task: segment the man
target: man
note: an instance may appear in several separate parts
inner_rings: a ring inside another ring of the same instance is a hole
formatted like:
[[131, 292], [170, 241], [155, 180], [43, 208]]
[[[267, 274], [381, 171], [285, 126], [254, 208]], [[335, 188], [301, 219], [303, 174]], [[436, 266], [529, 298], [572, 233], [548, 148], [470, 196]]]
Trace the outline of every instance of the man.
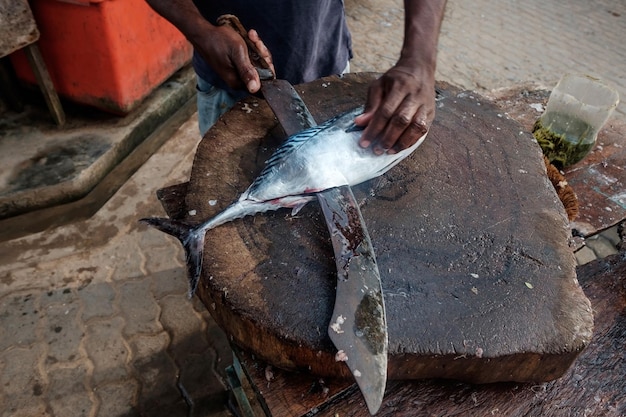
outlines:
[[[350, 35], [346, 23], [342, 0], [146, 0], [152, 8], [175, 25], [194, 46], [194, 67], [198, 75], [198, 110], [201, 133], [205, 133], [218, 117], [246, 94], [257, 92], [260, 88], [259, 76], [249, 60], [244, 41], [231, 28], [215, 26], [215, 19], [222, 14], [233, 14], [239, 17], [245, 27], [250, 29], [249, 36], [268, 62], [272, 63], [278, 77], [295, 84], [339, 73], [346, 69], [352, 56]], [[360, 142], [361, 147], [372, 147], [374, 154], [395, 153], [411, 146], [427, 131], [434, 117], [435, 105], [434, 78], [438, 37], [445, 6], [445, 0], [405, 0], [405, 19], [404, 42], [398, 62], [370, 86], [364, 113], [355, 119], [356, 125], [365, 126]]]

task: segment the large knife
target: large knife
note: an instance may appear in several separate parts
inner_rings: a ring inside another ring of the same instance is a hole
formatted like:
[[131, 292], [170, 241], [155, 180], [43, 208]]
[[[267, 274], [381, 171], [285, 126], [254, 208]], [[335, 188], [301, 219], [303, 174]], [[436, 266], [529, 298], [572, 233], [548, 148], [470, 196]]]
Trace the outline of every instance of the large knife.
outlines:
[[[373, 415], [379, 410], [384, 394], [387, 376], [388, 341], [384, 301], [380, 277], [372, 245], [357, 202], [350, 187], [346, 185], [326, 190], [317, 194], [331, 238], [338, 273], [335, 305], [328, 331], [329, 337], [337, 349], [336, 360], [345, 362], [351, 371], [363, 395], [369, 411]], [[303, 101], [289, 82], [275, 78], [270, 68], [248, 37], [247, 32], [235, 15], [223, 15], [216, 22], [221, 25], [228, 25], [243, 37], [247, 44], [250, 57], [261, 77], [261, 92], [288, 136], [314, 126], [316, 122]]]

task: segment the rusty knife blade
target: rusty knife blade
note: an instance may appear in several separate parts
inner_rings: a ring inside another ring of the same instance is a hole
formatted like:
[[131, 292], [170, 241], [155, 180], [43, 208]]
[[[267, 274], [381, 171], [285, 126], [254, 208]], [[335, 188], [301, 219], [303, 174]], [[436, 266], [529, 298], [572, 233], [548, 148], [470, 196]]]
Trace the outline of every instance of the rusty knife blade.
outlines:
[[326, 190], [319, 200], [331, 237], [337, 269], [337, 284], [335, 304], [328, 333], [338, 352], [335, 359], [346, 362], [354, 377], [365, 399], [369, 410], [372, 415], [377, 412], [382, 402], [386, 385], [388, 350], [388, 341], [385, 309], [380, 276], [371, 242], [362, 216], [350, 187], [344, 186]]
[[263, 80], [261, 83], [261, 92], [284, 130], [288, 136], [292, 135], [317, 124], [301, 98], [290, 83], [285, 80], [273, 79], [271, 80]]

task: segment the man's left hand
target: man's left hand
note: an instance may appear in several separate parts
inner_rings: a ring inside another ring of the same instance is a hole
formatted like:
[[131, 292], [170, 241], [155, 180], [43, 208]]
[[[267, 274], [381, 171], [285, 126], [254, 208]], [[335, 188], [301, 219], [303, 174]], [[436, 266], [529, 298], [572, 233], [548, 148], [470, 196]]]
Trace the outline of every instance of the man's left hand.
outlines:
[[433, 71], [426, 69], [417, 69], [413, 66], [403, 65], [399, 62], [370, 85], [364, 113], [355, 118], [355, 123], [360, 126], [366, 126], [359, 143], [364, 148], [371, 146], [374, 153], [379, 155], [385, 153], [397, 153], [411, 146], [427, 132], [435, 116], [435, 84]]

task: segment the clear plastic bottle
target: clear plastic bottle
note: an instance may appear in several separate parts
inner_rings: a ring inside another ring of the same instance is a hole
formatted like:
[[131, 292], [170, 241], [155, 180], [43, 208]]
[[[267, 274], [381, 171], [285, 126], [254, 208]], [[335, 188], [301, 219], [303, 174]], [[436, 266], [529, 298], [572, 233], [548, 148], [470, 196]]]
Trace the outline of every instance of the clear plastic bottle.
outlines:
[[533, 133], [547, 158], [557, 167], [562, 168], [576, 163], [583, 159], [595, 145], [598, 133], [620, 101], [616, 90], [601, 80], [587, 75], [569, 74], [563, 76], [550, 95], [545, 111], [535, 124]]

